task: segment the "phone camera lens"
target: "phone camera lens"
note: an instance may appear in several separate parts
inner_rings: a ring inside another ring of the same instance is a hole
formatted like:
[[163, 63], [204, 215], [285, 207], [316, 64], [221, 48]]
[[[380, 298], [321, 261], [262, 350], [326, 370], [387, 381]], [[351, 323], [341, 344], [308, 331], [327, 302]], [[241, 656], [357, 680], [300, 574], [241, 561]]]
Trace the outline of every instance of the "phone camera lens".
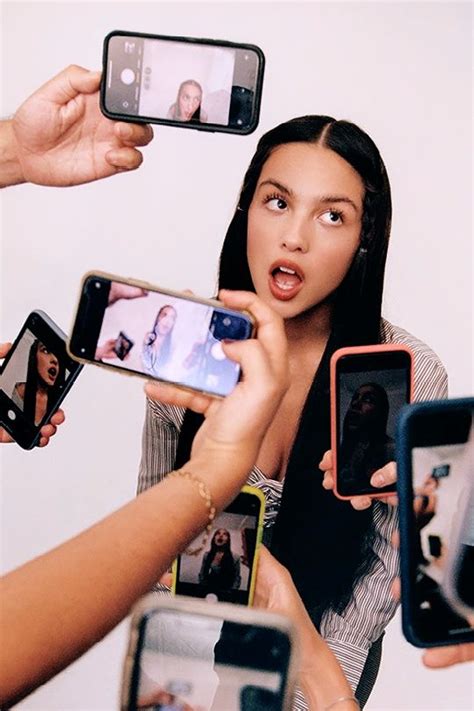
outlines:
[[102, 285], [101, 282], [97, 281], [94, 284], [94, 285], [96, 289], [100, 289]]
[[31, 325], [33, 326], [37, 325], [38, 321], [37, 317], [36, 316], [32, 316], [31, 321]]
[[225, 317], [223, 320], [223, 325], [227, 327], [229, 327], [230, 326], [232, 322], [230, 318], [229, 317]]

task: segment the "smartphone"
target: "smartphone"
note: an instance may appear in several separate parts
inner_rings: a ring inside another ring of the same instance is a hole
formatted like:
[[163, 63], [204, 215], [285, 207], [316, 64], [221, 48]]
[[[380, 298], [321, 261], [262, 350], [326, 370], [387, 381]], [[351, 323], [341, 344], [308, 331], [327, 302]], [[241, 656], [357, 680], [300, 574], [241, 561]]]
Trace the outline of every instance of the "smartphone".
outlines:
[[232, 391], [240, 377], [240, 366], [226, 357], [222, 348], [222, 340], [244, 340], [254, 336], [254, 320], [250, 314], [229, 309], [217, 301], [204, 299], [158, 288], [143, 282], [128, 279], [100, 272], [86, 274], [82, 283], [78, 305], [68, 346], [69, 356], [82, 362], [91, 362], [148, 378], [153, 378], [216, 396], [225, 396]]
[[474, 479], [472, 427], [474, 408], [474, 398], [418, 403], [406, 408], [401, 414], [397, 435], [397, 463], [400, 527], [400, 539], [403, 631], [408, 641], [419, 647], [441, 646], [474, 641], [474, 570], [472, 550], [474, 546], [473, 485]]
[[101, 88], [101, 109], [107, 117], [126, 121], [154, 123], [218, 132], [248, 135], [258, 126], [265, 60], [262, 50], [254, 45], [207, 39], [112, 31], [104, 40], [103, 61], [103, 76]]
[[270, 612], [222, 603], [210, 605], [204, 601], [185, 597], [174, 598], [151, 595], [144, 598], [136, 607], [132, 615], [129, 646], [124, 665], [121, 702], [121, 711], [159, 711], [187, 711], [197, 709], [201, 711], [284, 711], [291, 709], [291, 694], [294, 677], [293, 659], [294, 631], [288, 619]]
[[43, 311], [35, 310], [29, 314], [3, 363], [0, 367], [0, 424], [23, 449], [32, 449], [39, 441], [41, 428], [57, 409], [72, 386], [82, 367], [68, 356], [66, 349], [66, 336], [55, 322]]
[[343, 348], [336, 351], [331, 358], [330, 369], [331, 395], [331, 443], [336, 496], [346, 500], [356, 495], [387, 496], [396, 491], [396, 484], [377, 489], [370, 484], [371, 477], [376, 470], [395, 459], [395, 437], [396, 421], [401, 410], [412, 398], [413, 377], [412, 355], [409, 349], [403, 345], [388, 344], [360, 347]]
[[173, 581], [172, 590], [175, 594], [203, 598], [211, 602], [219, 601], [250, 605], [253, 601], [258, 555], [263, 533], [263, 523], [265, 507], [265, 498], [260, 489], [246, 485], [225, 510], [216, 516], [209, 536], [203, 545], [203, 534], [194, 540], [184, 553], [175, 560], [173, 567]]

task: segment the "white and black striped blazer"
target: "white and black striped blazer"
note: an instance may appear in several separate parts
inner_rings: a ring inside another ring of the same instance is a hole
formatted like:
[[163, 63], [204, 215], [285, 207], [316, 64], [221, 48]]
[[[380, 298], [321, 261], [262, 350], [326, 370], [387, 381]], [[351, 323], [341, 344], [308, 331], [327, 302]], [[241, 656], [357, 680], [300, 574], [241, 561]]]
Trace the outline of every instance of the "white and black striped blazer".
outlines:
[[[342, 617], [333, 611], [324, 614], [321, 625], [321, 633], [337, 657], [351, 686], [355, 690], [360, 679], [370, 647], [382, 634], [386, 626], [395, 613], [397, 605], [393, 600], [390, 590], [392, 580], [398, 573], [398, 554], [391, 544], [392, 535], [397, 525], [397, 510], [379, 502], [374, 502], [374, 514], [375, 532], [374, 549], [377, 561], [369, 574], [358, 581], [352, 598]], [[141, 492], [159, 482], [174, 466], [178, 438], [184, 415], [184, 409], [147, 400], [146, 416], [142, 440], [142, 453], [137, 492]], [[414, 401], [447, 398], [447, 373], [437, 355], [426, 345], [402, 329], [382, 320], [382, 343], [394, 343], [407, 345], [414, 355]], [[281, 497], [283, 482], [269, 479], [255, 466], [249, 476], [248, 483], [261, 489], [266, 497], [265, 527], [271, 527], [275, 521]], [[307, 706], [301, 694], [297, 691], [293, 707], [294, 711], [306, 711]]]

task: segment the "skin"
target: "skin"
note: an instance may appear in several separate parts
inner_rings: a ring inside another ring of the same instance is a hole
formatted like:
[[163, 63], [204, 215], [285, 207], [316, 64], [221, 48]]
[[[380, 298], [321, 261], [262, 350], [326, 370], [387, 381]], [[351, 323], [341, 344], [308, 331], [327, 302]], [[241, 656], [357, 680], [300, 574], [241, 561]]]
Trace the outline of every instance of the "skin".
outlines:
[[[345, 277], [359, 244], [364, 193], [362, 180], [355, 170], [335, 152], [318, 145], [306, 143], [290, 143], [279, 147], [273, 151], [263, 167], [248, 214], [248, 261], [254, 285], [260, 298], [284, 318], [289, 347], [291, 385], [267, 434], [256, 462], [268, 478], [282, 478], [296, 431], [298, 421], [306, 396], [330, 334], [332, 307], [330, 297]], [[272, 266], [282, 263], [294, 265], [303, 278], [296, 293], [288, 299], [288, 292], [282, 292], [285, 298], [277, 298], [270, 285]]]
[[22, 104], [11, 120], [0, 122], [0, 187], [27, 182], [48, 186], [71, 186], [93, 181], [138, 168], [143, 159], [137, 147], [147, 145], [154, 135], [150, 126], [114, 122], [104, 117], [99, 109], [99, 89], [101, 72], [91, 72], [79, 66], [71, 65], [47, 82]]
[[380, 397], [376, 390], [369, 385], [363, 385], [356, 390], [352, 398], [348, 412], [345, 419], [345, 427], [347, 426], [349, 430], [359, 429], [362, 424], [366, 427], [370, 427], [371, 422], [376, 421], [379, 416], [381, 406]]
[[[56, 433], [57, 427], [63, 423], [65, 419], [64, 412], [60, 409], [52, 415], [49, 422], [41, 428], [40, 433], [41, 434], [39, 442], [39, 446], [42, 447], [46, 446], [49, 442], [50, 438]], [[0, 427], [0, 443], [10, 443], [14, 441], [10, 435], [6, 431], [3, 427]], [[12, 343], [4, 343], [0, 345], [0, 359], [4, 358], [10, 350]]]
[[189, 121], [192, 117], [194, 113], [198, 108], [201, 102], [202, 94], [198, 87], [191, 84], [185, 84], [181, 89], [178, 99], [179, 113], [179, 117], [183, 120]]
[[225, 529], [218, 529], [214, 535], [214, 537], [213, 541], [216, 545], [220, 547], [225, 545], [229, 542], [230, 538], [230, 536], [227, 530]]
[[52, 387], [56, 381], [59, 370], [59, 363], [56, 356], [52, 353], [41, 343], [39, 343], [37, 353], [37, 365], [38, 375], [46, 387], [47, 386]]
[[165, 306], [161, 312], [158, 322], [157, 330], [159, 335], [164, 336], [171, 332], [174, 326], [177, 316], [175, 309], [171, 306]]

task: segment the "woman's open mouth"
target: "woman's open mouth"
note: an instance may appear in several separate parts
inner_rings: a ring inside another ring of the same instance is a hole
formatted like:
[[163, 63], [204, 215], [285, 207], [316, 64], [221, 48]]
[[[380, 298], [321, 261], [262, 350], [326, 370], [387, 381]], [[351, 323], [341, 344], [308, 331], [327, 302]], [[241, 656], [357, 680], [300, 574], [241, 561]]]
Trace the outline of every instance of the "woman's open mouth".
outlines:
[[293, 263], [286, 261], [274, 262], [270, 269], [269, 280], [269, 287], [272, 294], [277, 300], [290, 300], [297, 294], [303, 285], [304, 277], [300, 269]]
[[56, 367], [55, 366], [51, 366], [47, 371], [50, 379], [53, 383], [54, 382], [57, 376], [58, 371]]

